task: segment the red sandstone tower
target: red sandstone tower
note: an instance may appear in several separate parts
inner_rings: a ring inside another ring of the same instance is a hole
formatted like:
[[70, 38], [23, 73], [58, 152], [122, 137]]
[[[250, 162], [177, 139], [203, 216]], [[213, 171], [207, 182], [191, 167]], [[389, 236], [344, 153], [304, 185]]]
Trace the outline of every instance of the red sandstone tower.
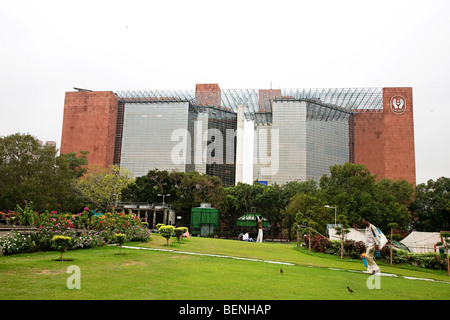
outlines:
[[115, 140], [118, 105], [118, 100], [113, 92], [100, 92], [80, 91], [78, 92], [66, 92], [65, 97], [62, 135], [61, 142], [61, 154], [71, 152], [90, 151], [87, 157], [89, 165], [98, 165], [103, 167], [107, 167], [113, 164]]
[[372, 174], [377, 174], [378, 179], [384, 178], [395, 179], [404, 179], [411, 183], [416, 184], [415, 159], [412, 88], [407, 87], [405, 88], [383, 88], [383, 110], [374, 111], [362, 110], [353, 115], [354, 131], [354, 153], [355, 157], [354, 162], [364, 164]]

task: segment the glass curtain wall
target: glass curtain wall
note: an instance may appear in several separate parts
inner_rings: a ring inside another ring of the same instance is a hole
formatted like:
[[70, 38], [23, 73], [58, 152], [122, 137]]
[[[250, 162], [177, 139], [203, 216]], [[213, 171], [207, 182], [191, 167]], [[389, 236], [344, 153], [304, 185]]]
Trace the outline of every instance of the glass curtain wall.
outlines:
[[149, 170], [153, 169], [166, 170], [186, 171], [186, 166], [191, 163], [192, 152], [191, 151], [192, 138], [189, 132], [189, 119], [193, 117], [194, 111], [189, 102], [151, 102], [147, 103], [125, 103], [124, 113], [122, 145], [120, 166], [131, 171], [133, 177], [138, 177], [147, 174]]

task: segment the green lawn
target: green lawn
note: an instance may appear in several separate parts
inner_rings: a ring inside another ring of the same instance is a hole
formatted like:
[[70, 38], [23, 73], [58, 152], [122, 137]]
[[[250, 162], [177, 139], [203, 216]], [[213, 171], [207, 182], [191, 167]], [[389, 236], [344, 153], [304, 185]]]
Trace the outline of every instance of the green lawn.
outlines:
[[[450, 299], [450, 279], [442, 272], [429, 272], [417, 269], [396, 268], [382, 265], [382, 272], [446, 281], [445, 283], [406, 279], [401, 277], [380, 277], [380, 289], [367, 289], [366, 282], [369, 276], [360, 272], [332, 270], [328, 267], [353, 270], [365, 270], [362, 262], [315, 254], [309, 254], [304, 249], [298, 250], [291, 244], [264, 243], [260, 244], [217, 239], [195, 238], [184, 239], [182, 245], [172, 241], [169, 249], [160, 235], [153, 235], [150, 242], [136, 245], [145, 247], [246, 257], [256, 259], [289, 262], [295, 265], [281, 265], [258, 261], [251, 261], [159, 251], [139, 250], [122, 248], [122, 256], [116, 246], [66, 252], [63, 257], [72, 261], [57, 262], [59, 252], [44, 252], [0, 257], [0, 299], [51, 300], [95, 299], [138, 300], [148, 299], [171, 300], [241, 300], [343, 299]], [[81, 273], [81, 289], [67, 289], [66, 282], [70, 275], [66, 271], [69, 265], [79, 266]], [[347, 285], [356, 292], [351, 294], [346, 290]]]

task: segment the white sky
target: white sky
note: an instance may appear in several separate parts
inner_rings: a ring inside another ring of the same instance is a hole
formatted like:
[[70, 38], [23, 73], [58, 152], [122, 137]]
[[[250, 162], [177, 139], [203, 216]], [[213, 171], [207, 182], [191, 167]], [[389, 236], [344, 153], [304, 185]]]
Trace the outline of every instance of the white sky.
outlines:
[[417, 184], [443, 176], [450, 177], [450, 61], [450, 1], [381, 0], [373, 1], [324, 0], [306, 1], [251, 1], [247, 0], [207, 1], [134, 1], [91, 1], [0, 0], [0, 137], [15, 133], [29, 133], [44, 141], [53, 140], [60, 146], [64, 100], [64, 93], [78, 87], [95, 90], [194, 89], [196, 83], [218, 83], [222, 89], [262, 88], [290, 88], [413, 87]]

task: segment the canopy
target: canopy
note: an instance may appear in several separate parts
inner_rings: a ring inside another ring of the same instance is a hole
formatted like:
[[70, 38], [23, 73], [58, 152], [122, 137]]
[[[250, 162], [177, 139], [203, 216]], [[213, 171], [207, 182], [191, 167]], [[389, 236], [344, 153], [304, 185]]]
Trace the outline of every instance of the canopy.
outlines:
[[[237, 221], [237, 225], [240, 226], [255, 226], [257, 225], [257, 221], [258, 217], [262, 214], [254, 213], [245, 213], [245, 214], [238, 218]], [[262, 224], [265, 228], [268, 224], [268, 220], [266, 218], [262, 217]]]

